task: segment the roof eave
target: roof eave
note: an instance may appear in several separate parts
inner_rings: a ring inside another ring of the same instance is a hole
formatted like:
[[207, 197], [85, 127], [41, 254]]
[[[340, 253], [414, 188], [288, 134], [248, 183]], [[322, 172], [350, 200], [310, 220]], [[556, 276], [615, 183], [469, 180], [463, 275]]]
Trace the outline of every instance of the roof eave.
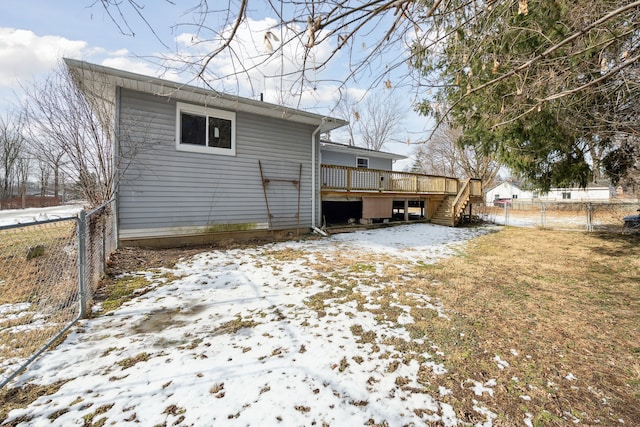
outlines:
[[331, 142], [323, 141], [321, 143], [321, 147], [329, 151], [353, 154], [365, 156], [366, 155], [389, 159], [394, 160], [401, 160], [409, 158], [403, 155], [392, 153], [361, 148], [362, 147], [349, 146], [341, 144]]
[[234, 111], [252, 113], [320, 127], [322, 133], [330, 131], [345, 125], [349, 122], [338, 118], [325, 116], [283, 106], [222, 93], [209, 89], [130, 72], [74, 59], [64, 58], [65, 62], [70, 69], [102, 74], [108, 78], [110, 83], [120, 87], [136, 90], [175, 99], [195, 102], [199, 99], [202, 103], [215, 98], [217, 107]]

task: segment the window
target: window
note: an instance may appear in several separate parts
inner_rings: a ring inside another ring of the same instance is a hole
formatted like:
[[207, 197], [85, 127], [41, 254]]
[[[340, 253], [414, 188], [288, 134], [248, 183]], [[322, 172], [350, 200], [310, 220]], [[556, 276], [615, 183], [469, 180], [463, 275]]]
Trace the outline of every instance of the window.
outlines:
[[494, 193], [494, 199], [500, 199], [500, 195], [496, 193], [495, 195]]
[[571, 199], [571, 192], [562, 192], [562, 199]]
[[176, 148], [181, 151], [230, 155], [235, 155], [235, 113], [226, 111], [181, 103], [177, 103], [176, 132]]
[[356, 164], [357, 168], [369, 168], [369, 160], [368, 158], [356, 157]]
[[517, 199], [518, 197], [518, 195], [517, 194], [513, 194], [512, 197], [512, 199]]

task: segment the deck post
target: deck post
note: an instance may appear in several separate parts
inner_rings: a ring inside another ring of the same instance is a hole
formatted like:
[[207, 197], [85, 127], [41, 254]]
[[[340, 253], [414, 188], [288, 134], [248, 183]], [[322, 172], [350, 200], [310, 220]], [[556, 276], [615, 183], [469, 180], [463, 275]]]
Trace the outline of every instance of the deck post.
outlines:
[[404, 221], [409, 221], [409, 201], [410, 200], [406, 199], [404, 201]]

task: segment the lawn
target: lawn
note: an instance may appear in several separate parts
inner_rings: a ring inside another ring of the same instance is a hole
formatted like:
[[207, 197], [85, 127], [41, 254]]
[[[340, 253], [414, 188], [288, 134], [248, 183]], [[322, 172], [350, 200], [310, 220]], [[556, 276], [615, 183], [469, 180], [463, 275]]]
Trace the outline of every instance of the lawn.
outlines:
[[78, 315], [77, 302], [78, 287], [77, 272], [77, 249], [76, 224], [75, 220], [61, 221], [27, 225], [20, 227], [0, 229], [0, 378], [4, 380], [11, 374], [28, 358], [50, 340]]
[[[187, 258], [174, 266], [124, 275], [113, 281], [113, 298], [106, 297], [104, 313], [84, 323], [62, 344], [42, 358], [10, 389], [3, 390], [0, 417], [9, 423], [110, 425], [139, 422], [143, 425], [372, 425], [384, 426], [425, 425], [633, 425], [640, 417], [640, 266], [637, 236], [510, 228], [454, 229], [422, 224], [332, 236], [324, 240], [307, 240], [207, 252]], [[123, 289], [133, 292], [134, 299], [123, 299]]]

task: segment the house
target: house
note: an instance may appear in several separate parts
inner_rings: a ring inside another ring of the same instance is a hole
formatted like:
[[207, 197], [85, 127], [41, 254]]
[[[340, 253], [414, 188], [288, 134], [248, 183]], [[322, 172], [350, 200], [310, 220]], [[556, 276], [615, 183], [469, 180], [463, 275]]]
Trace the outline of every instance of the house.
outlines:
[[206, 243], [214, 239], [288, 235], [307, 231], [321, 225], [328, 202], [359, 203], [360, 211], [357, 216], [367, 221], [390, 218], [395, 205], [401, 203], [406, 221], [410, 204], [420, 204], [424, 219], [450, 226], [458, 224], [465, 208], [482, 194], [480, 180], [432, 176], [392, 171], [392, 161], [402, 156], [328, 143], [320, 144], [320, 135], [345, 125], [346, 121], [237, 96], [70, 59], [64, 59], [76, 82], [94, 108], [106, 108], [112, 112], [111, 122], [104, 125], [115, 130], [115, 162], [118, 174], [116, 193], [117, 238], [121, 245], [167, 246]]
[[253, 235], [272, 232], [287, 233], [316, 226], [320, 210], [319, 184], [318, 179], [319, 135], [345, 125], [345, 121], [259, 101], [223, 94], [209, 90], [70, 59], [64, 60], [90, 102], [108, 103], [114, 113], [113, 121], [118, 137], [121, 176], [117, 185], [117, 224], [119, 241], [123, 244], [148, 245], [173, 245], [203, 243], [212, 234]]
[[602, 181], [595, 183], [591, 183], [585, 188], [574, 187], [570, 188], [553, 188], [547, 193], [543, 193], [532, 191], [522, 189], [520, 182], [510, 181], [504, 181], [499, 184], [487, 190], [485, 194], [485, 202], [487, 206], [502, 205], [505, 203], [512, 203], [516, 200], [530, 202], [576, 202], [599, 201], [608, 201], [614, 196], [614, 191], [607, 181]]
[[522, 189], [520, 182], [510, 181], [504, 181], [485, 191], [485, 201], [487, 206], [492, 206], [495, 204], [518, 199], [530, 200], [532, 197], [532, 192]]

